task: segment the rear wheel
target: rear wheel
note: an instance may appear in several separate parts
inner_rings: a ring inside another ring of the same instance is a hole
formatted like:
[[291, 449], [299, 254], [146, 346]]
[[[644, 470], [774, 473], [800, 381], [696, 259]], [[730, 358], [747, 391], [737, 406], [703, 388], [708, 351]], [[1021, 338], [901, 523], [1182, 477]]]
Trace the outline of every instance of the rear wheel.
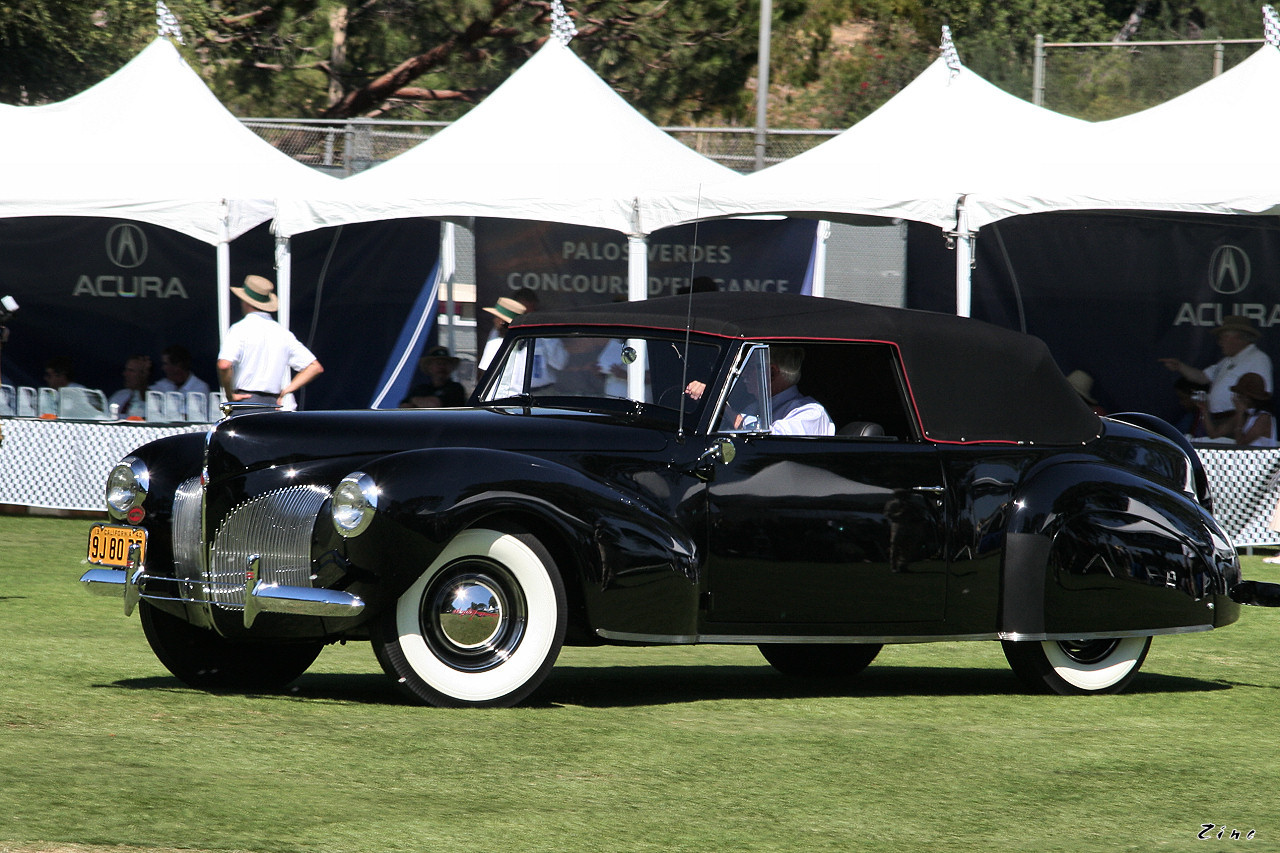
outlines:
[[1029, 687], [1038, 692], [1050, 692], [1062, 695], [1122, 692], [1137, 674], [1149, 650], [1152, 637], [1139, 637], [1029, 642], [1002, 641], [1005, 655], [1016, 675]]
[[373, 640], [374, 650], [385, 671], [415, 700], [438, 706], [511, 706], [523, 700], [546, 679], [563, 643], [567, 618], [564, 585], [547, 551], [531, 534], [472, 528], [458, 534], [378, 623]]
[[825, 677], [829, 678], [852, 677], [867, 667], [882, 649], [882, 644], [760, 644], [758, 648], [770, 665], [785, 675], [799, 677]]
[[213, 691], [271, 691], [280, 689], [303, 674], [323, 649], [323, 642], [275, 642], [230, 640], [209, 629], [198, 627], [155, 607], [145, 600], [139, 602], [139, 614], [144, 633], [156, 656], [172, 674], [191, 687]]

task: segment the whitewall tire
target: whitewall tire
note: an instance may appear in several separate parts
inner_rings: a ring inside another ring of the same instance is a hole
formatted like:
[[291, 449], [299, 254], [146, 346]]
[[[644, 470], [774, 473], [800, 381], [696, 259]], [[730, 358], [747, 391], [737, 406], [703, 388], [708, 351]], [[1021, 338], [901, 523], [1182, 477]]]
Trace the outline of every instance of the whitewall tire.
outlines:
[[1033, 690], [1063, 694], [1121, 693], [1137, 674], [1149, 650], [1152, 638], [1148, 636], [1068, 641], [1018, 642], [1007, 641], [1003, 643], [1005, 655], [1016, 675]]
[[473, 706], [511, 706], [523, 700], [545, 679], [562, 646], [566, 623], [565, 591], [559, 573], [545, 548], [531, 534], [472, 528], [458, 534], [380, 620], [373, 647], [384, 668], [410, 696], [425, 703], [446, 707]]

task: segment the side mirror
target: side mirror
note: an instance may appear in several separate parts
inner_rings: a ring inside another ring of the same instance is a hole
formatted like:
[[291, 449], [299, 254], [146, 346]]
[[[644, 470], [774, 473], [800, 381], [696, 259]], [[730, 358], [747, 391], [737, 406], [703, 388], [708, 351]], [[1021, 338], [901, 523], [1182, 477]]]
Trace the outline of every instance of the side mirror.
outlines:
[[700, 455], [693, 469], [692, 473], [701, 480], [705, 482], [713, 480], [717, 463], [727, 464], [732, 462], [736, 455], [736, 447], [730, 439], [722, 437], [718, 439]]

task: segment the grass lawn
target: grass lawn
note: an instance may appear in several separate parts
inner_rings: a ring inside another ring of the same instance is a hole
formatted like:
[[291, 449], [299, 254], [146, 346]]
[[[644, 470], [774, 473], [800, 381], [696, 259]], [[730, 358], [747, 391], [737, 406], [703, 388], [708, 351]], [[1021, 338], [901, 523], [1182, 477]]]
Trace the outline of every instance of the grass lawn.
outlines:
[[[995, 642], [888, 647], [864, 674], [851, 683], [796, 682], [774, 674], [754, 648], [567, 649], [532, 706], [508, 710], [438, 710], [402, 702], [365, 643], [326, 648], [312, 670], [281, 695], [214, 695], [187, 689], [165, 672], [117, 600], [87, 595], [77, 584], [89, 521], [0, 516], [0, 853], [203, 850], [303, 853], [502, 850], [517, 851], [1019, 851], [1280, 850], [1280, 667], [1280, 611], [1247, 608], [1240, 622], [1221, 631], [1156, 639], [1142, 673], [1124, 696], [1054, 697], [1023, 694]], [[1280, 571], [1246, 557], [1246, 577], [1280, 581]], [[1222, 839], [1197, 840], [1203, 823], [1228, 828]], [[1233, 828], [1254, 838], [1231, 841]]]

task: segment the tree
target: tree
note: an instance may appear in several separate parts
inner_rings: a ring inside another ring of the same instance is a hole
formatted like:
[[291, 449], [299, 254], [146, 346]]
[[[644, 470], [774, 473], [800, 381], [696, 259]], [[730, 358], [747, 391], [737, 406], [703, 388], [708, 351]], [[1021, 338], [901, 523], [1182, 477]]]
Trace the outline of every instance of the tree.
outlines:
[[13, 104], [39, 104], [67, 98], [99, 81], [117, 69], [141, 49], [155, 32], [154, 2], [146, 13], [142, 3], [119, 0], [0, 0], [0, 101]]
[[[235, 112], [336, 117], [455, 118], [503, 81], [550, 36], [551, 0], [370, 0], [348, 3], [331, 0], [278, 0], [258, 3], [228, 0], [207, 32], [193, 34], [192, 46], [209, 83]], [[746, 115], [751, 99], [744, 86], [753, 70], [757, 37], [758, 3], [723, 0], [676, 2], [669, 0], [568, 0], [567, 5], [578, 30], [573, 49], [624, 97], [655, 120], [674, 122]], [[803, 0], [780, 0], [774, 10], [783, 21], [804, 9]], [[181, 16], [181, 2], [170, 5]]]

